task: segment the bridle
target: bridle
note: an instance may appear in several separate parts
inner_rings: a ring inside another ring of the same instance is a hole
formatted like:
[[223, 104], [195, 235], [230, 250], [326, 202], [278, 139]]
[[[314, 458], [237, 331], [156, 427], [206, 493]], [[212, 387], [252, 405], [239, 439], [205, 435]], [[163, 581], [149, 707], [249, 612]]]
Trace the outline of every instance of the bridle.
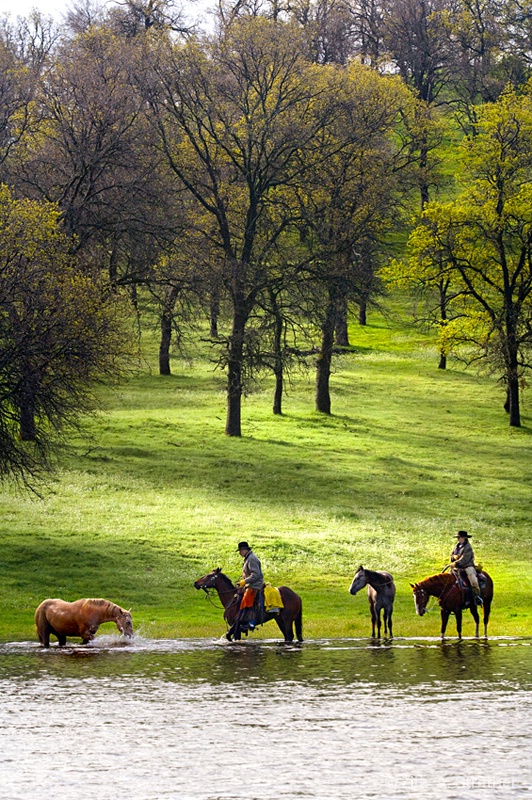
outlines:
[[414, 590], [414, 593], [421, 592], [427, 595], [427, 599], [426, 603], [424, 607], [424, 613], [431, 611], [433, 609], [429, 606], [430, 598], [433, 596], [438, 598], [440, 608], [442, 607], [442, 603], [455, 587], [460, 588], [457, 580], [455, 578], [455, 581], [447, 586], [444, 586], [440, 595], [431, 595], [425, 587], [420, 587]]
[[[206, 598], [215, 609], [226, 611], [234, 605], [238, 600], [235, 587], [222, 591], [216, 586], [218, 576], [214, 574], [211, 579], [211, 583], [200, 587], [205, 592]], [[212, 600], [214, 591], [218, 594], [218, 596], [230, 594], [234, 594], [234, 599], [226, 606], [219, 606]]]
[[426, 594], [426, 599], [425, 603], [423, 607], [423, 614], [429, 612], [433, 609], [429, 604], [432, 596], [427, 590], [422, 587], [414, 589], [414, 593], [416, 601], [416, 605], [418, 606], [417, 598], [416, 593], [422, 593], [424, 597]]

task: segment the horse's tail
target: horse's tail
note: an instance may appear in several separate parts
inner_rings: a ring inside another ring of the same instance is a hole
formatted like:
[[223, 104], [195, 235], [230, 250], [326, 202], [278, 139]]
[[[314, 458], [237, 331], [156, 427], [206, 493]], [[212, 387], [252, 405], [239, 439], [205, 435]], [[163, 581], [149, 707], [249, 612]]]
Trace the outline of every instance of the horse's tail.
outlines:
[[296, 636], [298, 641], [301, 642], [303, 641], [302, 630], [302, 606], [301, 601], [299, 609], [296, 617], [294, 621], [295, 627]]
[[45, 647], [49, 646], [51, 627], [46, 616], [46, 607], [44, 601], [37, 609], [35, 613], [35, 623], [37, 628], [37, 632], [40, 643]]

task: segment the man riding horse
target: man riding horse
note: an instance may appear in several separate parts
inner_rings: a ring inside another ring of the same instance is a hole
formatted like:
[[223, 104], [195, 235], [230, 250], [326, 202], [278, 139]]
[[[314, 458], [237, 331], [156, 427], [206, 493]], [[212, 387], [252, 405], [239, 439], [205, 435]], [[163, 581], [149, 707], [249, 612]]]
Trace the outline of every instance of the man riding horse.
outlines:
[[237, 631], [246, 632], [253, 629], [263, 621], [263, 598], [264, 578], [260, 561], [247, 542], [243, 541], [238, 544], [237, 550], [243, 558], [242, 574], [237, 586], [242, 594], [238, 614], [233, 624], [225, 636], [230, 640]]
[[478, 580], [477, 571], [474, 561], [474, 551], [469, 541], [470, 537], [466, 531], [458, 531], [455, 537], [458, 541], [451, 553], [451, 569], [457, 576], [461, 570], [466, 573], [470, 585], [475, 597], [475, 603], [481, 607], [483, 603]]

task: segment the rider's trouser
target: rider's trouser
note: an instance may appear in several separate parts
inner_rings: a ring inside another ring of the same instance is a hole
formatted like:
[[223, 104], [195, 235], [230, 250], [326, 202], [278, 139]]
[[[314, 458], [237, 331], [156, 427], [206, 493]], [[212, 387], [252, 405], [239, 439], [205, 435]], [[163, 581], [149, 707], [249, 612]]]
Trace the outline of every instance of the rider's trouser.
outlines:
[[477, 573], [475, 566], [471, 566], [464, 569], [466, 573], [470, 584], [473, 591], [476, 596], [480, 596], [480, 591]]

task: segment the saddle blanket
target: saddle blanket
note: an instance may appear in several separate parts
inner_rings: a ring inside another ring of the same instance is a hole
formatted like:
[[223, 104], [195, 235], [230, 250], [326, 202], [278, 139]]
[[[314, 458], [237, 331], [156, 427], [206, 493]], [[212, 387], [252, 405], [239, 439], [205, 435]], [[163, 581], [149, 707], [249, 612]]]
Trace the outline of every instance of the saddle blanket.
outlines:
[[[465, 571], [457, 569], [454, 574], [460, 587], [465, 590], [469, 590], [471, 588], [468, 580]], [[477, 571], [477, 578], [479, 583], [479, 587], [481, 591], [486, 587], [486, 580], [485, 576]]]
[[266, 582], [264, 589], [264, 597], [265, 611], [268, 613], [274, 613], [280, 610], [284, 606], [279, 589]]

